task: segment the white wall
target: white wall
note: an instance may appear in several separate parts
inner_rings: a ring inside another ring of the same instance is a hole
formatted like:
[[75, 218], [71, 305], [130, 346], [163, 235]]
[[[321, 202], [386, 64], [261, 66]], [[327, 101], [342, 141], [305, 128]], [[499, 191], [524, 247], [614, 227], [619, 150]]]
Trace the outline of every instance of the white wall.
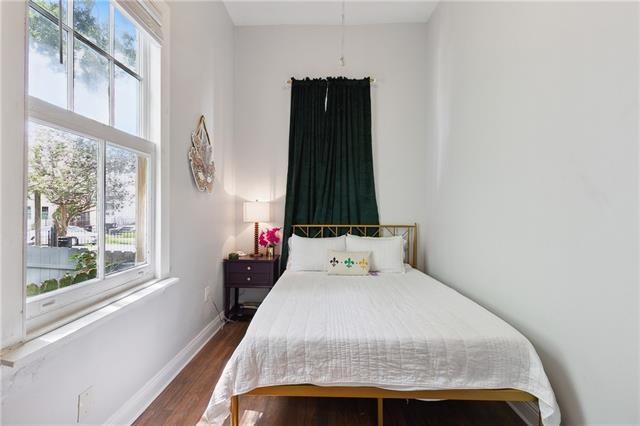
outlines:
[[[171, 275], [187, 279], [190, 287], [182, 296], [180, 322], [192, 323], [191, 336], [202, 328], [203, 321], [211, 320], [211, 306], [203, 305], [204, 285], [212, 286], [217, 306], [222, 310], [222, 257], [235, 248], [235, 209], [233, 156], [234, 148], [234, 97], [233, 93], [234, 75], [234, 29], [222, 2], [181, 2], [172, 2], [171, 89], [171, 218]], [[191, 144], [190, 137], [202, 113], [205, 117], [214, 148], [216, 164], [216, 180], [213, 194], [197, 192], [186, 155]]]
[[[171, 3], [170, 70], [170, 167], [171, 275], [180, 277], [181, 281], [161, 294], [101, 324], [95, 329], [20, 370], [12, 371], [3, 366], [2, 424], [26, 423], [71, 424], [76, 422], [77, 396], [89, 386], [93, 386], [93, 404], [87, 419], [88, 423], [103, 423], [138, 391], [202, 330], [216, 317], [212, 305], [203, 301], [205, 284], [211, 286], [218, 306], [222, 306], [221, 256], [234, 247], [235, 205], [233, 191], [232, 147], [233, 141], [233, 27], [222, 4], [217, 2]], [[187, 164], [190, 132], [195, 128], [200, 114], [205, 114], [213, 139], [218, 172], [214, 195], [196, 192]], [[3, 114], [3, 162], [5, 153], [5, 122]], [[19, 23], [16, 34], [22, 34], [19, 14], [12, 20]], [[13, 122], [21, 127], [20, 113]], [[2, 4], [2, 19], [7, 10]]]
[[638, 382], [638, 71], [638, 5], [634, 3], [522, 3], [441, 3], [428, 24], [427, 43], [423, 48], [428, 57], [429, 106], [425, 114], [428, 130], [427, 177], [424, 183], [428, 206], [425, 236], [428, 272], [490, 309], [528, 336], [540, 354], [559, 401], [566, 424], [639, 424]]
[[[282, 225], [287, 172], [290, 102], [291, 91], [284, 83], [290, 78], [340, 76], [358, 77], [373, 76], [377, 81], [372, 89], [373, 148], [376, 191], [381, 223], [422, 223], [425, 207], [423, 193], [425, 174], [423, 162], [425, 154], [427, 129], [424, 116], [426, 105], [426, 57], [423, 46], [426, 35], [426, 25], [422, 24], [349, 26], [345, 35], [345, 68], [338, 66], [340, 38], [340, 28], [333, 26], [274, 26], [238, 27], [236, 43], [236, 114], [235, 131], [238, 156], [236, 180], [239, 203], [244, 199], [272, 200], [272, 221]], [[241, 213], [238, 217], [238, 249], [253, 251], [253, 226], [243, 223]]]

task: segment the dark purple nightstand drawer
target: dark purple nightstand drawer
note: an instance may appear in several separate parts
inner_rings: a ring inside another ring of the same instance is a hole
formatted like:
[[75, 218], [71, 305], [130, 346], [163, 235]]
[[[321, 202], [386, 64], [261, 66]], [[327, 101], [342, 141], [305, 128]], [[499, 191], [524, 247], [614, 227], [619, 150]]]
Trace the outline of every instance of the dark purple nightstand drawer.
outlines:
[[242, 272], [235, 273], [231, 272], [229, 276], [229, 285], [243, 285], [247, 286], [260, 285], [272, 285], [271, 275], [268, 273], [240, 273]]
[[273, 269], [273, 263], [257, 262], [252, 262], [244, 261], [242, 262], [235, 262], [229, 263], [229, 271], [232, 273], [262, 273], [266, 274], [270, 273]]

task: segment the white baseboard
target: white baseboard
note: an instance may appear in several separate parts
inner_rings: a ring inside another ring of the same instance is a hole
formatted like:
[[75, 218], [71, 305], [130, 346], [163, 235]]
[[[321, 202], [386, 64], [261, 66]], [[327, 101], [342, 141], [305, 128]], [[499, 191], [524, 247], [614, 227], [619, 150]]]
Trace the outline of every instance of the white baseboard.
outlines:
[[538, 407], [537, 403], [528, 401], [522, 402], [513, 402], [509, 401], [508, 404], [513, 410], [527, 425], [532, 426], [537, 426], [539, 423], [539, 414]]
[[217, 332], [221, 329], [223, 323], [217, 316], [213, 321], [208, 324], [172, 359], [153, 377], [122, 406], [104, 423], [107, 425], [131, 425], [179, 373]]

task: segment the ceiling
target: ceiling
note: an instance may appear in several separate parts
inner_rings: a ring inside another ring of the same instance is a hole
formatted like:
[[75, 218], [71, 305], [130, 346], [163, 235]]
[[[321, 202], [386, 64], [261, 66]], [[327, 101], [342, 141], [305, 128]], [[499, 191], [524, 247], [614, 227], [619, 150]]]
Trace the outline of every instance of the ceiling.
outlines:
[[[235, 25], [241, 26], [252, 25], [339, 25], [341, 19], [342, 3], [338, 1], [304, 1], [300, 0], [278, 1], [264, 1], [223, 0], [230, 16]], [[345, 24], [351, 25], [395, 23], [415, 23], [426, 22], [435, 8], [437, 1], [352, 1], [345, 1]]]

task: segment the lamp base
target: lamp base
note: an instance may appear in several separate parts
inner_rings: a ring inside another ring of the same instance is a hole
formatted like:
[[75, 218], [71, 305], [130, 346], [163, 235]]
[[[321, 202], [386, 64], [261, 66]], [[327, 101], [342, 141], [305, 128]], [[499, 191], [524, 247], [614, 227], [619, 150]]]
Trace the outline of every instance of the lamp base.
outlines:
[[260, 257], [258, 240], [259, 236], [259, 223], [255, 221], [254, 226], [254, 250], [253, 257]]

